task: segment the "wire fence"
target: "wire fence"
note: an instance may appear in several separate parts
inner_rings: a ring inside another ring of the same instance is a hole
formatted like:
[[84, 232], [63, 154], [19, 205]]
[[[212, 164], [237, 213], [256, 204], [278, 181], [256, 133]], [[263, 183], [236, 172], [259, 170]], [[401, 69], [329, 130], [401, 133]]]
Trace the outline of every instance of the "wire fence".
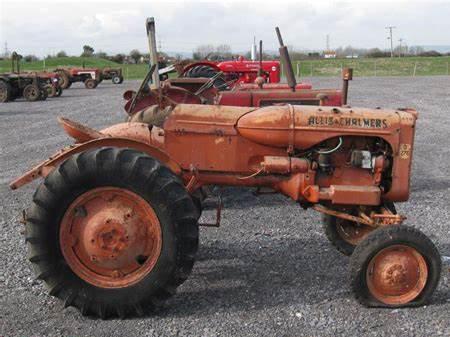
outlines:
[[421, 76], [450, 75], [450, 58], [444, 57], [442, 58], [431, 58], [423, 59], [417, 58], [411, 59], [407, 58], [399, 59], [376, 59], [328, 60], [311, 60], [297, 61], [293, 62], [294, 72], [297, 77], [327, 76], [332, 77], [341, 75], [343, 68], [348, 67], [353, 68], [353, 72], [354, 76], [364, 77], [391, 76]]

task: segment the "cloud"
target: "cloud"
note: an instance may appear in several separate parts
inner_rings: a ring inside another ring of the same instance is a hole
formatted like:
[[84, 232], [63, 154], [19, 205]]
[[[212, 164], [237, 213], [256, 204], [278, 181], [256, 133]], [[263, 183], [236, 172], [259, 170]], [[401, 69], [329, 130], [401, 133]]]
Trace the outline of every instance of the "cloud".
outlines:
[[144, 1], [114, 2], [98, 0], [72, 2], [43, 0], [34, 2], [0, 0], [0, 44], [7, 40], [11, 50], [15, 49], [24, 54], [33, 53], [41, 56], [63, 50], [71, 54], [79, 55], [84, 44], [92, 45], [95, 49], [113, 53], [128, 52], [132, 49], [147, 50], [144, 22], [147, 16], [155, 16], [157, 24], [157, 36], [164, 51], [190, 52], [201, 44], [230, 44], [235, 52], [248, 50], [253, 37], [264, 40], [265, 48], [274, 50], [278, 47], [273, 27], [280, 26], [286, 43], [300, 49], [324, 49], [326, 34], [330, 35], [332, 47], [351, 45], [357, 47], [387, 47], [385, 25], [396, 25], [394, 41], [401, 37], [410, 45], [450, 44], [447, 33], [450, 29], [450, 3], [439, 1], [408, 1], [404, 0], [380, 1], [365, 1], [361, 0], [343, 1], [309, 0], [301, 1], [177, 1]]

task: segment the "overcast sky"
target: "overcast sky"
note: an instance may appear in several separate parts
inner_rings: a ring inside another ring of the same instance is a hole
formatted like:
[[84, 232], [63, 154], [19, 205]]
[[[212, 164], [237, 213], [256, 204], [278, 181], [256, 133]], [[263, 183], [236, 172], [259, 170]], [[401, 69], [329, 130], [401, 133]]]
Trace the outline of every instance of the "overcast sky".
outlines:
[[234, 52], [249, 50], [253, 37], [264, 40], [265, 48], [276, 51], [277, 42], [273, 27], [280, 26], [286, 43], [298, 49], [325, 49], [326, 34], [330, 35], [331, 47], [346, 46], [388, 48], [386, 25], [395, 25], [394, 41], [403, 38], [408, 45], [450, 45], [450, 1], [410, 1], [405, 0], [377, 1], [327, 1], [323, 0], [291, 1], [274, 0], [270, 1], [142, 1], [124, 0], [120, 2], [98, 0], [84, 1], [20, 1], [0, 0], [0, 32], [1, 54], [7, 41], [9, 50], [16, 50], [23, 55], [32, 53], [41, 56], [64, 50], [69, 54], [80, 55], [83, 44], [89, 44], [97, 50], [112, 53], [126, 53], [135, 48], [147, 52], [144, 21], [146, 17], [155, 16], [158, 38], [161, 42], [162, 51], [192, 52], [199, 44], [230, 44]]

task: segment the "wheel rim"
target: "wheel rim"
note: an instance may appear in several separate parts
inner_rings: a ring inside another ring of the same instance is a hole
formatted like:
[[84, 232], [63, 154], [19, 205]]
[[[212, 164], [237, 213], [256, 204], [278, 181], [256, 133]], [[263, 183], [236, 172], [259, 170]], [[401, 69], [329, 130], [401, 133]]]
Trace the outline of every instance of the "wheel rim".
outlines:
[[348, 221], [341, 219], [336, 219], [336, 228], [337, 232], [342, 239], [351, 245], [355, 246], [373, 230], [371, 227], [364, 225], [359, 224], [355, 222]]
[[66, 211], [61, 223], [60, 232], [60, 243], [63, 256], [74, 273], [87, 282], [96, 286], [106, 288], [116, 288], [127, 287], [140, 281], [153, 269], [160, 255], [162, 243], [161, 227], [157, 216], [152, 207], [142, 197], [128, 190], [114, 187], [102, 187], [90, 190], [75, 199]]
[[38, 97], [39, 95], [39, 90], [34, 86], [30, 87], [29, 88], [27, 91], [27, 96], [32, 99], [34, 99]]
[[366, 273], [366, 279], [368, 288], [370, 292], [375, 298], [383, 303], [390, 305], [398, 305], [405, 304], [413, 300], [420, 295], [425, 287], [428, 276], [428, 268], [424, 257], [414, 248], [404, 245], [395, 245], [383, 249], [376, 254], [369, 262]]

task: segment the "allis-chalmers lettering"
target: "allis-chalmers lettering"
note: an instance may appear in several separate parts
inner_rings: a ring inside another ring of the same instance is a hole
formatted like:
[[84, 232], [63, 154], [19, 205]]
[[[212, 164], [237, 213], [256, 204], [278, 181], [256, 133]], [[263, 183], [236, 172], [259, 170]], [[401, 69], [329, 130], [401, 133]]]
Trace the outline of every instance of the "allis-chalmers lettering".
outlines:
[[359, 117], [355, 118], [345, 117], [341, 117], [337, 118], [332, 116], [310, 116], [308, 119], [308, 126], [332, 126], [349, 127], [368, 128], [383, 129], [388, 127], [387, 119], [365, 118], [361, 118]]

